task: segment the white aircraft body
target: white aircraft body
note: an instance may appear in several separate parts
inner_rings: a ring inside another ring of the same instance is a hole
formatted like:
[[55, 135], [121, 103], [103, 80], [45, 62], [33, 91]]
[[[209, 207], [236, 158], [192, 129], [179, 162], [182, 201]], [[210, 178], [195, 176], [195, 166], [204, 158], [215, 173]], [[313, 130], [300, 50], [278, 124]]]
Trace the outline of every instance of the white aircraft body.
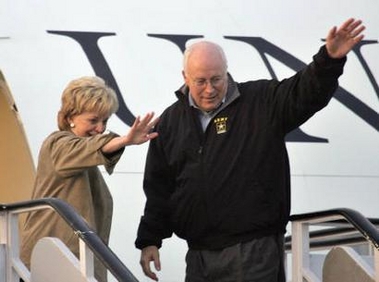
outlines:
[[[70, 80], [85, 75], [99, 75], [106, 79], [117, 92], [121, 102], [120, 111], [109, 120], [108, 129], [120, 133], [127, 132], [134, 117], [152, 111], [159, 115], [165, 108], [176, 100], [174, 93], [182, 84], [182, 52], [185, 45], [201, 38], [218, 42], [224, 49], [229, 61], [229, 71], [237, 81], [271, 78], [284, 79], [309, 63], [322, 44], [330, 28], [341, 24], [350, 17], [362, 19], [366, 27], [364, 41], [349, 54], [338, 90], [328, 106], [287, 137], [287, 145], [291, 165], [292, 187], [292, 214], [344, 207], [354, 209], [369, 217], [379, 218], [379, 43], [379, 3], [375, 1], [305, 1], [297, 0], [279, 1], [215, 0], [107, 1], [73, 0], [59, 1], [37, 0], [0, 0], [0, 67], [9, 85], [24, 127], [33, 160], [36, 166], [39, 147], [46, 136], [57, 128], [56, 118], [62, 91]], [[140, 251], [134, 247], [136, 232], [145, 202], [142, 181], [147, 144], [127, 148], [113, 175], [105, 177], [114, 199], [114, 214], [110, 246], [125, 264], [140, 281], [150, 281], [143, 274], [139, 264]], [[158, 273], [160, 281], [175, 282], [184, 280], [186, 243], [175, 237], [164, 241], [161, 251], [162, 270]], [[8, 128], [4, 127], [0, 138], [6, 138]]]

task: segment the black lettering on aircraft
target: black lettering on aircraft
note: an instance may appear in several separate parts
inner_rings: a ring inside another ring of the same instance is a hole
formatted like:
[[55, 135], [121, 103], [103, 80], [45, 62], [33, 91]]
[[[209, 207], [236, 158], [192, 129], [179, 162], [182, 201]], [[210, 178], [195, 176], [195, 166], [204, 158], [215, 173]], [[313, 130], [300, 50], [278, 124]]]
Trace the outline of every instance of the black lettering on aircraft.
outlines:
[[[102, 77], [115, 91], [118, 97], [120, 106], [116, 114], [123, 122], [129, 126], [133, 124], [135, 117], [126, 104], [112, 72], [103, 54], [98, 45], [98, 40], [103, 37], [108, 36], [115, 36], [115, 33], [95, 32], [61, 31], [55, 31], [49, 30], [48, 33], [70, 37], [79, 43], [88, 59], [96, 75]], [[261, 57], [272, 78], [277, 79], [274, 69], [267, 58], [267, 54], [284, 64], [296, 72], [306, 66], [306, 64], [279, 47], [260, 37], [225, 36], [226, 39], [240, 41], [250, 45], [257, 50]], [[379, 114], [351, 93], [340, 86], [333, 97], [360, 118], [379, 132]], [[379, 99], [379, 87], [366, 61], [361, 53], [362, 46], [369, 44], [377, 44], [379, 41], [372, 41], [365, 40], [355, 46], [353, 51], [357, 57], [365, 72], [376, 94]], [[297, 128], [288, 134], [286, 138], [286, 142], [309, 142], [326, 143], [329, 141], [325, 138], [308, 135], [299, 128]], [[196, 38], [201, 38], [201, 35], [179, 35], [157, 34], [147, 34], [151, 37], [167, 40], [173, 43], [183, 52], [187, 41]]]

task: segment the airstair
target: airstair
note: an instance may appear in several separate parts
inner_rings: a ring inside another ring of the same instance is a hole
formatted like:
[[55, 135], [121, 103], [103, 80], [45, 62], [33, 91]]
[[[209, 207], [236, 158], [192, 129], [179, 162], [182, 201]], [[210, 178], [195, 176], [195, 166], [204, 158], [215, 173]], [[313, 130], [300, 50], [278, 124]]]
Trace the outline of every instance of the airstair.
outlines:
[[[61, 200], [53, 198], [42, 199], [1, 205], [0, 216], [0, 282], [19, 282], [20, 278], [25, 282], [76, 282], [97, 281], [94, 277], [94, 256], [100, 260], [117, 281], [128, 282], [134, 282], [138, 281], [131, 272], [75, 211], [70, 205]], [[379, 233], [377, 228], [379, 220], [366, 218], [358, 212], [350, 209], [345, 208], [291, 216], [291, 235], [287, 236], [285, 244], [287, 271], [287, 282], [379, 282]], [[30, 271], [19, 258], [19, 225], [23, 214], [40, 209], [53, 209], [64, 219], [78, 237], [80, 248], [80, 259], [76, 258], [58, 238], [43, 238], [36, 245], [33, 251]]]
[[378, 219], [368, 219], [358, 212], [354, 210], [345, 208], [336, 209], [304, 214], [295, 215], [291, 216], [292, 235], [286, 237], [286, 242], [285, 244], [287, 261], [288, 265], [291, 264], [287, 272], [287, 281], [301, 282], [379, 282], [379, 232], [377, 228], [379, 221]]
[[[68, 204], [61, 200], [53, 198], [48, 198], [23, 202], [6, 205], [1, 205], [0, 218], [0, 282], [19, 282], [20, 278], [25, 282], [78, 282], [97, 281], [94, 277], [94, 257], [97, 257], [104, 265], [117, 281], [128, 282], [134, 282], [138, 281], [129, 270], [114, 253], [87, 224], [83, 218]], [[52, 209], [60, 215], [73, 230], [79, 239], [80, 259], [76, 258], [68, 248], [57, 238], [42, 238], [36, 245], [33, 250], [32, 255], [30, 272], [19, 258], [19, 230], [21, 215], [28, 212], [42, 209]]]

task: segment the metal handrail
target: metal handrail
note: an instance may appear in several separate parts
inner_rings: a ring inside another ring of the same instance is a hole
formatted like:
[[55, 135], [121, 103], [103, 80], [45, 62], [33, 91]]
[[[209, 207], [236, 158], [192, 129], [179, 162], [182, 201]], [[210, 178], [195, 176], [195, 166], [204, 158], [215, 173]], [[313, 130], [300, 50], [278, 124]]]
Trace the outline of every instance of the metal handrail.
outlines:
[[78, 214], [72, 206], [62, 200], [55, 198], [44, 198], [10, 204], [0, 204], [2, 210], [13, 211], [30, 208], [33, 208], [47, 205], [53, 208], [68, 224], [74, 231], [75, 234], [90, 248], [93, 253], [115, 277], [118, 281], [127, 282], [139, 282], [128, 269], [114, 253], [101, 239], [94, 230], [90, 228], [83, 218]]
[[[344, 220], [343, 219], [344, 223], [335, 221], [333, 221], [334, 224], [338, 224], [338, 226], [332, 226], [325, 229], [310, 231], [309, 234], [310, 244], [310, 249], [323, 249], [334, 246], [339, 245], [354, 245], [362, 243], [367, 242], [366, 238], [362, 236], [362, 235], [359, 231]], [[290, 234], [285, 237], [285, 250], [290, 251], [292, 247], [291, 243], [292, 237]], [[351, 227], [341, 227], [340, 225], [344, 226], [348, 225]]]
[[[332, 217], [337, 215], [343, 217], [344, 220], [352, 225], [366, 240], [371, 242], [375, 248], [379, 250], [379, 232], [373, 223], [379, 223], [378, 219], [369, 219], [367, 218], [357, 211], [347, 208], [340, 208], [336, 209], [332, 209], [328, 210], [309, 213], [290, 215], [290, 221], [313, 221], [322, 218]], [[328, 220], [321, 222], [324, 223], [328, 222], [335, 223], [341, 223], [341, 220]], [[337, 234], [341, 230], [337, 228], [334, 230], [327, 230], [332, 234]], [[321, 233], [323, 231], [317, 231]]]
[[[334, 209], [302, 214], [298, 214], [290, 216], [290, 220], [292, 224], [292, 237], [286, 237], [285, 248], [288, 254], [291, 253], [292, 263], [292, 281], [301, 282], [305, 280], [310, 281], [321, 282], [320, 277], [312, 270], [310, 262], [310, 250], [324, 250], [343, 245], [362, 245], [365, 241], [366, 245], [372, 245], [364, 252], [372, 252], [374, 260], [374, 277], [375, 281], [379, 282], [379, 232], [372, 222], [357, 211], [346, 208], [340, 208]], [[322, 228], [317, 228], [313, 231], [309, 231], [311, 226], [316, 226]]]

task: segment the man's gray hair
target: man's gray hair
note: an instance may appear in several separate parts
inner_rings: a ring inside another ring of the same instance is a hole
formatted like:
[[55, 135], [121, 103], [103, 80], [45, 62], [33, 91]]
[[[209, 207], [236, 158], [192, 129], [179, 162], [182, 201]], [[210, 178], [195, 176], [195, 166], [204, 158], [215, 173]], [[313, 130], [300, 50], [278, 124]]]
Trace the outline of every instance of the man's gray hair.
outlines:
[[192, 44], [187, 47], [184, 52], [183, 63], [183, 69], [186, 74], [187, 70], [187, 67], [189, 58], [193, 51], [197, 49], [203, 47], [208, 46], [213, 48], [215, 52], [218, 52], [223, 62], [225, 67], [225, 71], [227, 71], [227, 59], [225, 54], [224, 51], [221, 46], [213, 42], [204, 40], [203, 41], [199, 41]]

